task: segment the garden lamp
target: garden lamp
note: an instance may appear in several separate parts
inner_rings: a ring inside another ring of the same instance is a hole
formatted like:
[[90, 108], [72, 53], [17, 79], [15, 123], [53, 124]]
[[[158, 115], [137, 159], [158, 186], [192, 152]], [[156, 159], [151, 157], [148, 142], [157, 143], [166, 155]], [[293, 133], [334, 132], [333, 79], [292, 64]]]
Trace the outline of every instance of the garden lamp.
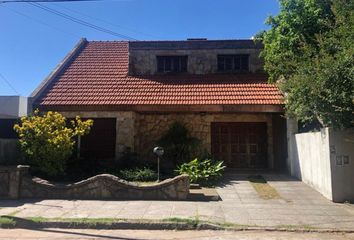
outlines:
[[161, 158], [164, 153], [164, 149], [161, 147], [158, 146], [153, 149], [153, 153], [157, 155], [157, 182], [161, 181], [160, 180], [160, 156]]

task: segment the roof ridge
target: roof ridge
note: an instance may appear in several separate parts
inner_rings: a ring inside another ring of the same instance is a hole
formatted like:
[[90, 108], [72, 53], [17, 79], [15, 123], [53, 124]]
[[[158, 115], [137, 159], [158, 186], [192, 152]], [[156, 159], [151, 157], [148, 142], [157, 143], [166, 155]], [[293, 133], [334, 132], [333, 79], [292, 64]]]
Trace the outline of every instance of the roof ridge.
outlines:
[[100, 43], [108, 43], [112, 42], [123, 43], [127, 43], [131, 41], [125, 40], [90, 40], [87, 42], [92, 43], [97, 43], [95, 42]]
[[102, 43], [109, 42], [219, 42], [232, 41], [236, 41], [243, 42], [241, 41], [248, 42], [254, 42], [254, 40], [252, 39], [209, 39], [203, 40], [205, 39], [197, 40], [186, 40], [183, 39], [179, 40], [90, 40], [87, 42], [98, 42]]

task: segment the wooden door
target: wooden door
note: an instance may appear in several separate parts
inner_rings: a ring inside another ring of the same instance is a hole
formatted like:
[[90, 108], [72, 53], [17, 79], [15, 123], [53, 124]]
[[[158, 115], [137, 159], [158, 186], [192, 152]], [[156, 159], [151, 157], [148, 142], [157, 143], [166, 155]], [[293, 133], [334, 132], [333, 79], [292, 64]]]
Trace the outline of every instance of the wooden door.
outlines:
[[223, 160], [228, 167], [233, 168], [263, 168], [267, 167], [267, 127], [266, 123], [248, 123], [235, 122], [231, 123], [211, 123], [212, 153], [217, 159]]

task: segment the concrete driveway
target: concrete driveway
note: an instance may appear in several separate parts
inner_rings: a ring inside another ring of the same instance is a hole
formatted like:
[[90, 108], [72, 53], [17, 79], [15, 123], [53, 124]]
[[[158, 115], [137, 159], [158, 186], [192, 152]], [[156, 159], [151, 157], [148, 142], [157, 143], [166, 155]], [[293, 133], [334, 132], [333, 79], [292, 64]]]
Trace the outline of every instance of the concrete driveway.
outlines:
[[220, 204], [223, 210], [225, 221], [240, 224], [263, 226], [282, 226], [293, 225], [306, 227], [325, 228], [354, 229], [354, 206], [345, 204], [336, 204], [324, 198], [321, 194], [302, 182], [286, 175], [270, 174], [261, 174], [274, 189], [280, 194], [280, 199], [273, 199], [265, 200], [260, 198], [250, 183], [247, 179], [248, 175], [236, 174], [229, 174], [226, 177], [224, 186], [218, 188], [218, 192], [223, 200]]
[[17, 217], [75, 218], [111, 218], [136, 219], [193, 218], [223, 223], [230, 223], [249, 226], [272, 227], [279, 227], [326, 228], [348, 230], [354, 230], [354, 205], [340, 204], [335, 204], [326, 199], [322, 195], [303, 183], [285, 175], [269, 174], [261, 174], [275, 190], [279, 193], [280, 199], [262, 200], [247, 179], [248, 175], [236, 174], [228, 174], [217, 190], [222, 200], [218, 201], [109, 201], [83, 200], [0, 200], [0, 215], [10, 214]]

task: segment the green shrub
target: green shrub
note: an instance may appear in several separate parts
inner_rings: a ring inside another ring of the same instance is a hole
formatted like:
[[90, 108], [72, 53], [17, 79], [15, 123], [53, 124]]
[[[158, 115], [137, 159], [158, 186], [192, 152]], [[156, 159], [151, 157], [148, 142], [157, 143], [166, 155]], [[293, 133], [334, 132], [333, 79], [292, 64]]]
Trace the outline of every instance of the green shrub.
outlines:
[[140, 168], [121, 170], [118, 175], [118, 176], [123, 179], [129, 181], [153, 181], [157, 179], [157, 173], [152, 170], [148, 168], [144, 167], [145, 168]]
[[67, 161], [72, 154], [75, 144], [74, 138], [88, 134], [94, 121], [90, 120], [82, 121], [78, 115], [74, 120], [71, 121], [71, 126], [67, 126], [67, 119], [57, 112], [52, 112], [50, 111], [42, 115], [40, 115], [37, 109], [32, 116], [22, 117], [20, 123], [14, 125], [14, 130], [18, 133], [20, 146], [26, 158], [34, 168], [48, 176], [56, 176], [64, 174]]
[[126, 169], [141, 168], [146, 167], [146, 162], [142, 161], [139, 161], [138, 155], [136, 152], [132, 151], [130, 147], [126, 147], [116, 166], [117, 168], [122, 169]]
[[212, 185], [216, 183], [223, 175], [223, 174], [225, 167], [223, 164], [223, 161], [214, 161], [210, 159], [207, 159], [202, 161], [197, 158], [187, 163], [185, 163], [181, 165], [177, 168], [176, 172], [180, 174], [185, 174], [189, 175], [191, 183], [197, 183], [203, 185]]
[[166, 134], [160, 138], [157, 142], [158, 145], [163, 147], [165, 151], [163, 158], [166, 161], [162, 161], [162, 168], [165, 168], [164, 164], [168, 164], [169, 163], [173, 165], [171, 170], [175, 168], [178, 164], [184, 163], [198, 155], [200, 140], [196, 138], [191, 136], [188, 130], [184, 124], [178, 122], [174, 122], [170, 127]]

